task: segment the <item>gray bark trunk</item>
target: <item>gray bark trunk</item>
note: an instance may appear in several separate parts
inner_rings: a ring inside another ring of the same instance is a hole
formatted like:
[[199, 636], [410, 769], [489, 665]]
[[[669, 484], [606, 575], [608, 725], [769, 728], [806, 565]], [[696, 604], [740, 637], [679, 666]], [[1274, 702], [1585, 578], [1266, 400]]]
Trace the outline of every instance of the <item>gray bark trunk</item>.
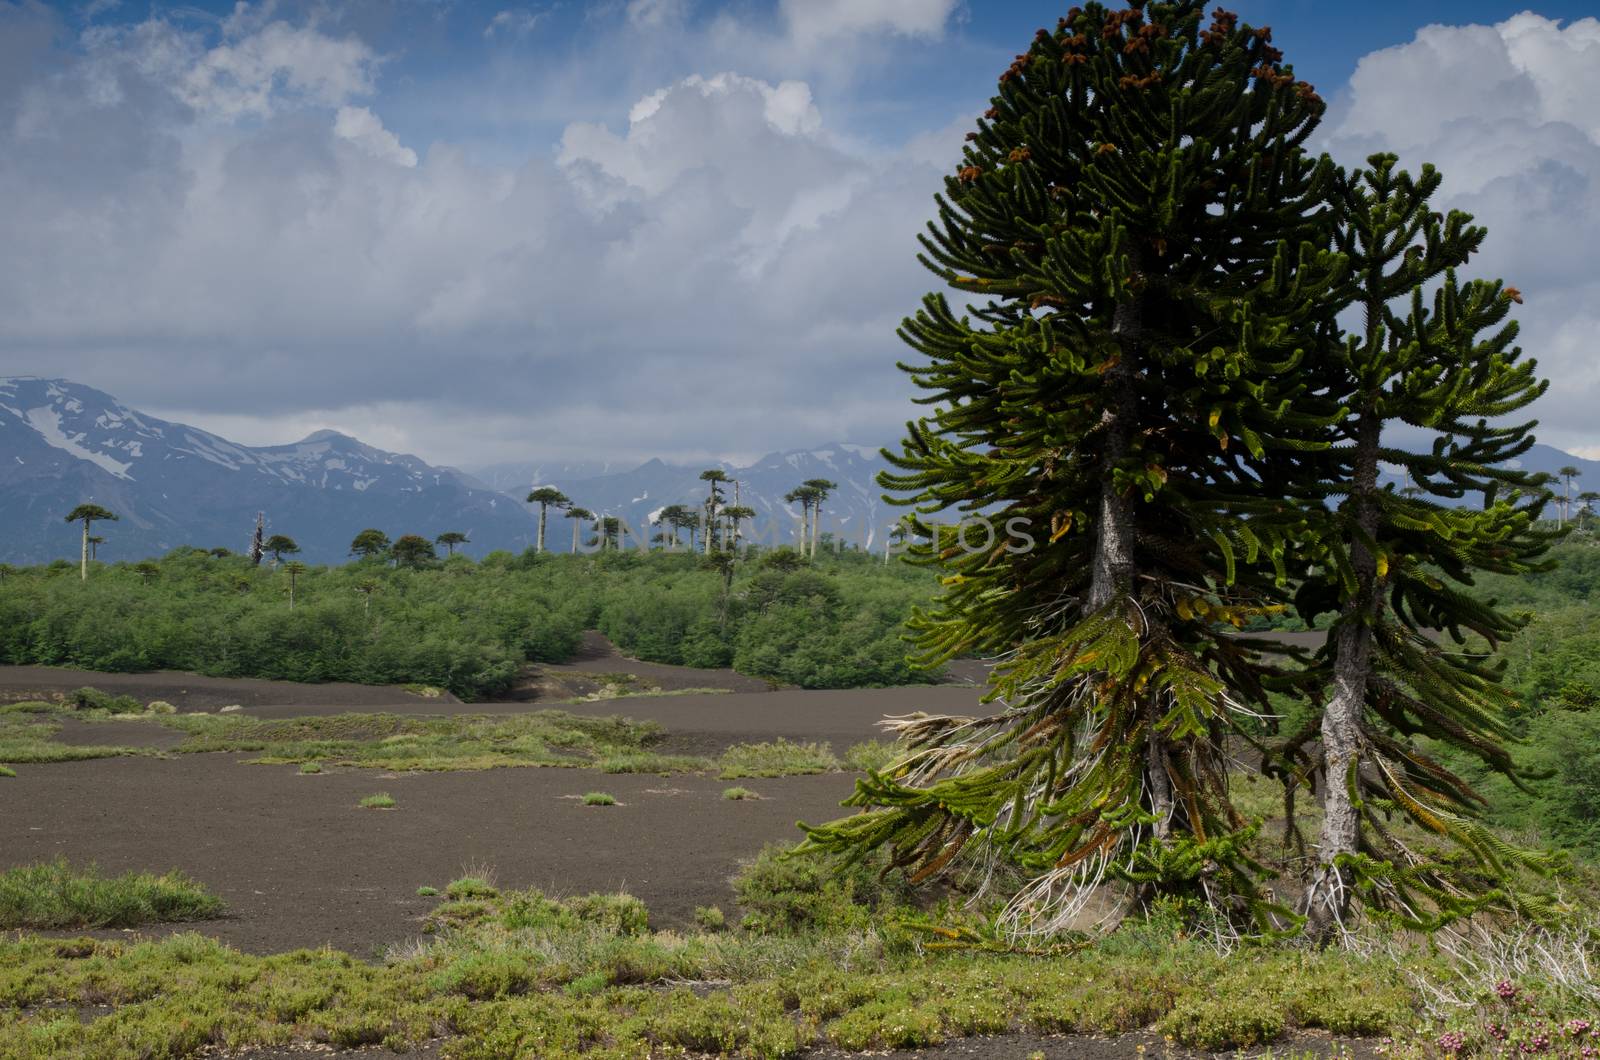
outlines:
[[[1088, 603], [1091, 612], [1132, 594], [1135, 575], [1135, 520], [1133, 499], [1116, 488], [1113, 471], [1129, 453], [1139, 416], [1135, 378], [1144, 336], [1143, 295], [1136, 294], [1116, 308], [1111, 332], [1119, 339], [1119, 361], [1105, 373], [1108, 384], [1107, 406], [1103, 413], [1102, 480], [1096, 544]], [[1174, 813], [1174, 802], [1165, 742], [1154, 727], [1161, 714], [1159, 703], [1153, 701], [1147, 718], [1144, 779], [1151, 812], [1157, 817], [1156, 834], [1163, 838], [1169, 833]]]
[[542, 553], [545, 549], [545, 537], [547, 509], [545, 504], [541, 503], [538, 527], [537, 542], [536, 553]]
[[1373, 628], [1379, 597], [1377, 557], [1366, 542], [1376, 538], [1379, 518], [1376, 500], [1380, 427], [1377, 417], [1366, 412], [1358, 428], [1352, 496], [1353, 516], [1360, 533], [1351, 541], [1350, 555], [1357, 580], [1357, 595], [1346, 604], [1335, 639], [1335, 667], [1332, 696], [1323, 713], [1320, 726], [1324, 765], [1323, 820], [1318, 843], [1318, 864], [1304, 899], [1308, 936], [1325, 939], [1344, 919], [1349, 909], [1349, 878], [1336, 862], [1339, 857], [1357, 852], [1360, 841], [1360, 818], [1350, 787], [1353, 773], [1359, 768], [1361, 721], [1372, 672]]
[[86, 518], [83, 524], [80, 575], [80, 581], [87, 581], [87, 569], [89, 558], [90, 521]]

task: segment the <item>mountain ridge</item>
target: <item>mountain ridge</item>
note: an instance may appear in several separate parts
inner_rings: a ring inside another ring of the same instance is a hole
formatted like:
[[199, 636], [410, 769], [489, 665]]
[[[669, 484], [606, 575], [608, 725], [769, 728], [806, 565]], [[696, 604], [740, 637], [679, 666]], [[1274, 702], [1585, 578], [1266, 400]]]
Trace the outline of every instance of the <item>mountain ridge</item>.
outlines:
[[[656, 456], [627, 467], [615, 461], [524, 462], [459, 468], [432, 465], [413, 455], [387, 452], [334, 429], [317, 430], [296, 442], [264, 446], [244, 446], [199, 428], [160, 419], [122, 404], [107, 393], [62, 379], [17, 376], [0, 378], [0, 562], [32, 563], [77, 556], [79, 533], [61, 517], [80, 502], [100, 503], [123, 517], [96, 530], [107, 539], [99, 554], [108, 561], [141, 559], [183, 544], [245, 551], [257, 512], [266, 511], [269, 531], [295, 537], [309, 562], [340, 562], [355, 532], [372, 525], [390, 534], [466, 532], [469, 554], [526, 549], [536, 540], [536, 509], [522, 500], [534, 485], [555, 485], [577, 505], [628, 524], [630, 547], [648, 533], [660, 545], [656, 514], [672, 503], [698, 510], [706, 495], [702, 464], [677, 464]], [[875, 550], [904, 509], [886, 502], [876, 476], [890, 467], [876, 446], [837, 441], [802, 449], [773, 451], [747, 465], [715, 463], [737, 481], [737, 500], [758, 512], [745, 538], [770, 546], [798, 540], [800, 509], [782, 498], [807, 479], [826, 478], [839, 484], [824, 506], [821, 529], [843, 543]], [[1570, 464], [1582, 472], [1573, 495], [1589, 483], [1600, 489], [1600, 463], [1537, 444], [1522, 460], [1523, 467], [1553, 473]], [[546, 544], [555, 552], [571, 549], [571, 524], [552, 511]]]

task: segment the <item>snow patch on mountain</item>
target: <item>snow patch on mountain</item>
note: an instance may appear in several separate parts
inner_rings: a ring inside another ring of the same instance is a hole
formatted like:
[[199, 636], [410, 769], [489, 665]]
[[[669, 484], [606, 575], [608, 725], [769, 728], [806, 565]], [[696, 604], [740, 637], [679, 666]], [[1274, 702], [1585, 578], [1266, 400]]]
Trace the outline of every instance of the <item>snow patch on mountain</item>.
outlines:
[[[95, 464], [118, 478], [132, 481], [132, 476], [127, 473], [132, 464], [119, 461], [103, 453], [97, 452], [81, 444], [85, 436], [82, 432], [69, 437], [61, 428], [61, 416], [53, 406], [44, 406], [27, 410], [25, 418], [45, 442], [78, 458]], [[77, 402], [68, 402], [66, 407], [72, 411]]]

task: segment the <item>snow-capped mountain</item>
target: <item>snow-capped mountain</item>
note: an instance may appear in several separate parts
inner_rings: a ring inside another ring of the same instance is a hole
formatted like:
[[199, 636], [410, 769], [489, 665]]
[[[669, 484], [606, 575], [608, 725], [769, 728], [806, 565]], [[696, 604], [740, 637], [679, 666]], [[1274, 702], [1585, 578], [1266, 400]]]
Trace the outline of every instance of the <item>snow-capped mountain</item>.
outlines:
[[33, 562], [76, 555], [77, 531], [62, 519], [78, 503], [94, 502], [119, 514], [120, 520], [96, 528], [106, 541], [99, 551], [102, 560], [138, 559], [184, 544], [246, 550], [258, 511], [267, 514], [268, 532], [294, 537], [310, 562], [333, 561], [345, 556], [354, 533], [372, 525], [390, 534], [419, 533], [432, 537], [448, 529], [468, 533], [474, 554], [498, 548], [521, 550], [531, 541], [532, 526], [524, 507], [461, 472], [432, 466], [415, 457], [381, 451], [337, 432], [321, 431], [290, 445], [255, 447], [239, 445], [204, 430], [151, 417], [124, 406], [105, 393], [64, 380], [0, 377], [0, 561]]

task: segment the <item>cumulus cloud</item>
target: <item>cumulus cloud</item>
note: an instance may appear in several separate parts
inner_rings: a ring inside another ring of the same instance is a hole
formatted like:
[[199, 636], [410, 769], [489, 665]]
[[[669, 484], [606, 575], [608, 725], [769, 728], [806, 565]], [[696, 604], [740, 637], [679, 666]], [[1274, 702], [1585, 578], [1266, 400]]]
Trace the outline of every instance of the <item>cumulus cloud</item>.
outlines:
[[[348, 100], [365, 81], [246, 77], [266, 94], [255, 107], [194, 107], [177, 85], [211, 53], [165, 25], [128, 29], [0, 99], [0, 374], [50, 371], [91, 383], [143, 406], [263, 442], [316, 422], [453, 464], [591, 454], [696, 458], [839, 438], [883, 440], [900, 426], [910, 389], [895, 367], [894, 326], [929, 283], [911, 256], [941, 169], [895, 154], [862, 154], [839, 145], [805, 83], [726, 74], [683, 78], [637, 100], [626, 123], [572, 123], [553, 158], [539, 153], [516, 165], [489, 165], [444, 142], [415, 153], [370, 108]], [[255, 39], [269, 24], [233, 38], [237, 53], [269, 54]], [[37, 115], [31, 124], [5, 119], [25, 109]]]
[[1439, 205], [1466, 210], [1490, 230], [1483, 251], [1471, 268], [1474, 275], [1499, 276], [1524, 291], [1522, 345], [1558, 383], [1536, 409], [1544, 423], [1541, 439], [1560, 446], [1593, 438], [1593, 410], [1600, 401], [1600, 361], [1592, 353], [1592, 337], [1600, 327], [1600, 279], [1593, 267], [1593, 247], [1600, 243], [1600, 115], [1589, 101], [1600, 97], [1600, 20], [1589, 18], [1567, 23], [1524, 12], [1494, 26], [1424, 26], [1411, 42], [1365, 56], [1353, 76], [1344, 110], [1330, 121], [1329, 148], [1346, 163], [1358, 163], [1374, 150], [1394, 150], [1411, 169], [1430, 161], [1444, 174]]
[[358, 146], [375, 158], [407, 167], [416, 167], [418, 159], [414, 151], [401, 145], [399, 140], [369, 108], [344, 106], [335, 113], [334, 134]]
[[836, 38], [870, 32], [888, 32], [910, 36], [938, 37], [958, 4], [958, 0], [780, 0], [781, 13], [795, 42], [803, 48], [809, 48]]

